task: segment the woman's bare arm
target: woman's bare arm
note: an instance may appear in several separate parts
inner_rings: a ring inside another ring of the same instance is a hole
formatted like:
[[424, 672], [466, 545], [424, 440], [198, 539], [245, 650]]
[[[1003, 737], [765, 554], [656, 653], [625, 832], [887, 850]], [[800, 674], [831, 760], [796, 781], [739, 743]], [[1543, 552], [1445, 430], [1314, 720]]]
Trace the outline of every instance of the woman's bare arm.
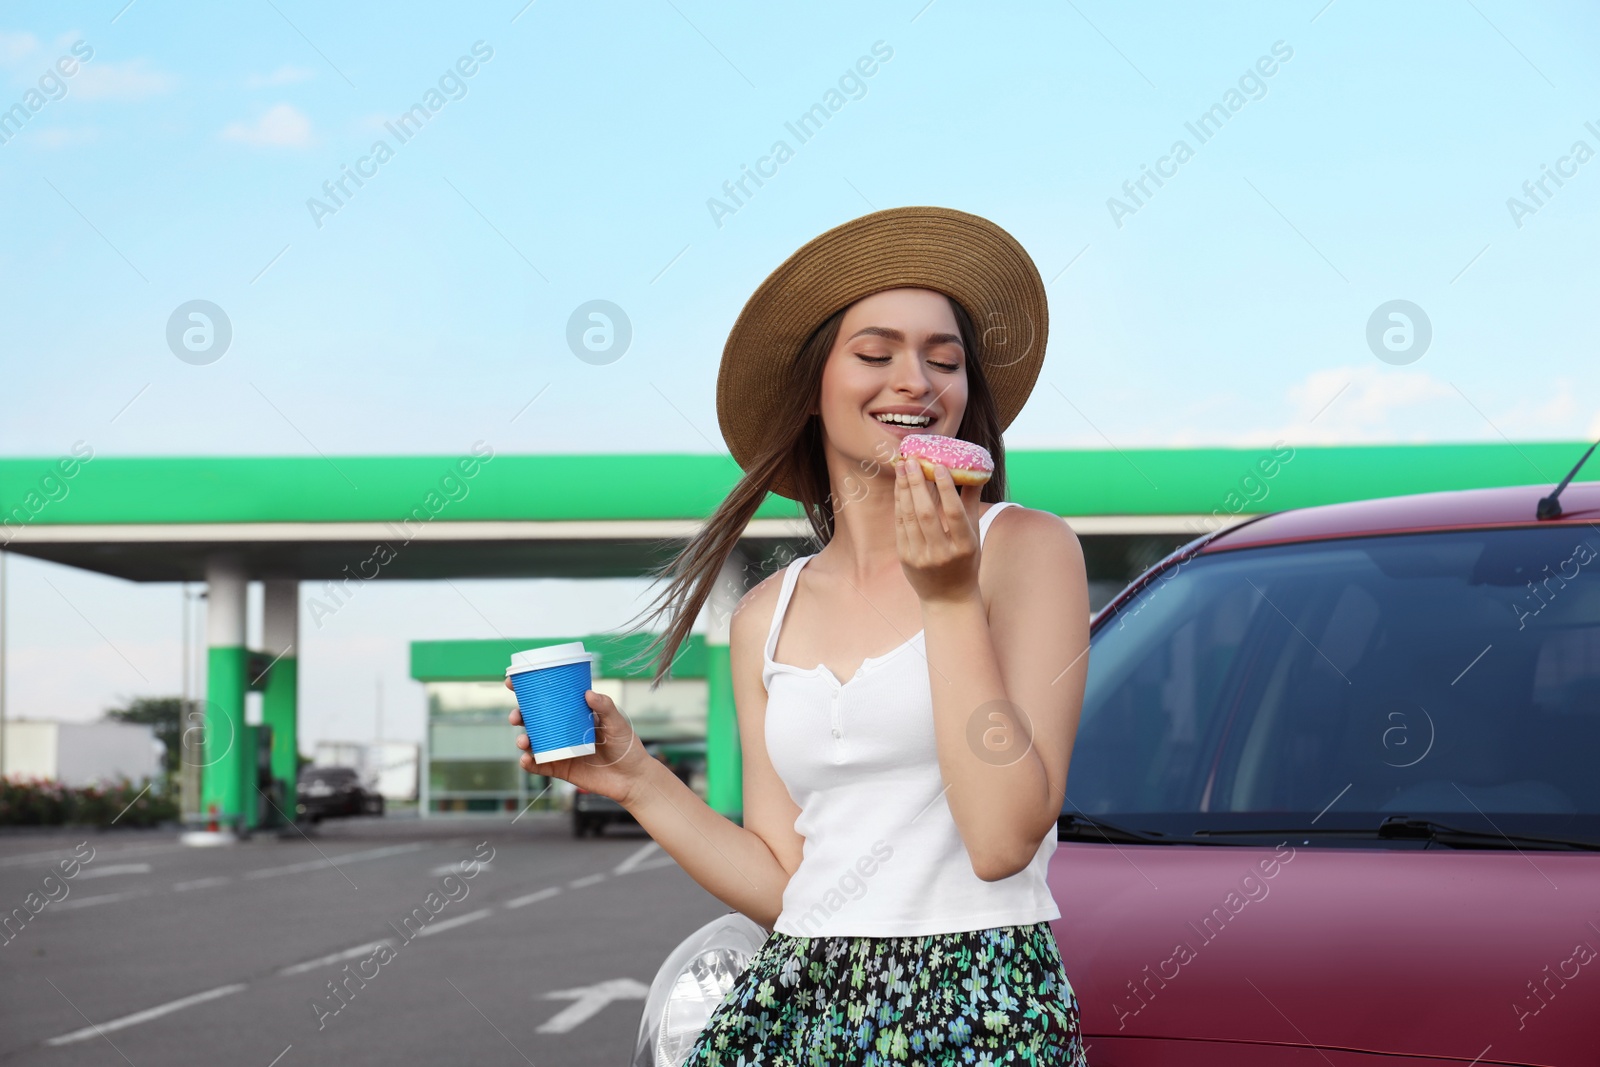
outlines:
[[761, 678], [763, 640], [775, 599], [770, 579], [744, 595], [731, 622], [730, 655], [743, 758], [744, 827], [713, 810], [665, 766], [655, 761], [625, 805], [656, 842], [699, 884], [718, 899], [770, 931], [782, 909], [782, 893], [799, 861], [802, 838], [792, 830], [798, 811], [768, 760], [763, 737], [766, 694]]
[[923, 603], [923, 613], [940, 764], [948, 788], [948, 806], [979, 877], [990, 882], [1011, 876], [1025, 867], [1052, 828], [1062, 806], [1066, 777], [1085, 689], [1088, 640], [1087, 582], [1081, 548], [1071, 528], [1056, 515], [1015, 507], [1015, 515], [999, 516], [987, 539], [994, 579], [991, 617], [977, 595], [953, 602]]

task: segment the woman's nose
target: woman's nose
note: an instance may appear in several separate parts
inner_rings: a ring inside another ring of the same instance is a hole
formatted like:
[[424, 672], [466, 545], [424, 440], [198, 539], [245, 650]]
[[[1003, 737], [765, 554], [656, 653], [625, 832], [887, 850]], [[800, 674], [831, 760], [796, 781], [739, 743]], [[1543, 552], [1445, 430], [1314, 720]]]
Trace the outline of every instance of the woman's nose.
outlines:
[[898, 360], [896, 364], [895, 389], [907, 396], [910, 401], [922, 400], [930, 391], [930, 383], [919, 356], [913, 351], [909, 356]]

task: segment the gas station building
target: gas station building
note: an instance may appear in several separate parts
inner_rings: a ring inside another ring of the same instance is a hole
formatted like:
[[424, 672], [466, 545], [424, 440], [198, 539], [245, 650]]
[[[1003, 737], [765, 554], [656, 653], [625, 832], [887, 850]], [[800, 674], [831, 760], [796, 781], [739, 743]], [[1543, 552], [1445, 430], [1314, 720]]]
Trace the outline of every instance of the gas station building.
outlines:
[[[272, 807], [294, 812], [299, 723], [297, 669], [301, 612], [335, 611], [363, 582], [387, 579], [651, 577], [691, 539], [742, 474], [729, 456], [710, 454], [501, 455], [477, 447], [462, 456], [94, 457], [66, 465], [51, 457], [0, 458], [0, 549], [137, 582], [206, 582], [206, 680], [198, 818], [246, 831], [272, 820]], [[1093, 610], [1139, 572], [1195, 536], [1260, 512], [1417, 492], [1545, 482], [1541, 471], [1567, 471], [1588, 442], [1007, 451], [1009, 498], [1065, 517], [1080, 537], [1089, 569]], [[648, 672], [606, 677], [606, 664], [641, 649], [653, 635], [593, 635], [462, 642], [419, 642], [412, 648], [412, 675], [428, 687], [430, 757], [450, 770], [429, 780], [438, 801], [470, 800], [475, 793], [526, 796], [502, 709], [490, 737], [470, 686], [497, 685], [513, 650], [579, 639], [601, 655], [601, 676], [624, 712], [648, 711], [667, 736], [701, 724], [707, 744], [708, 801], [719, 812], [738, 819], [741, 807], [739, 745], [729, 672], [727, 621], [739, 596], [788, 559], [819, 549], [796, 503], [769, 495], [725, 567], [699, 633], [681, 651], [668, 684], [648, 696]], [[262, 693], [262, 725], [271, 731], [270, 753], [260, 769], [245, 718], [246, 692]], [[246, 647], [246, 589], [251, 580], [263, 583], [262, 648]]]
[[654, 689], [650, 688], [651, 664], [624, 664], [646, 650], [652, 634], [593, 634], [556, 637], [418, 641], [411, 643], [411, 676], [425, 687], [426, 720], [419, 772], [418, 812], [424, 817], [449, 812], [519, 811], [528, 806], [535, 783], [509, 755], [508, 713], [516, 706], [515, 696], [504, 687], [504, 673], [512, 652], [579, 640], [595, 656], [592, 689], [611, 698], [625, 713], [642, 743], [700, 741], [708, 737], [709, 686], [707, 676], [707, 645], [705, 635], [691, 632], [675, 657], [671, 676]]

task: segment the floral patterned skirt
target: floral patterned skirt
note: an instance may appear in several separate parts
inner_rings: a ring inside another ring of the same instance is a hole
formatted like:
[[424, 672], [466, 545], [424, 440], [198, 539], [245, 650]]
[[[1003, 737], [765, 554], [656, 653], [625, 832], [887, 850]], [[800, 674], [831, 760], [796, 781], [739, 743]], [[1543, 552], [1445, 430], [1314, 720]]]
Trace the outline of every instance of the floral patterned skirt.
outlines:
[[802, 937], [772, 931], [708, 1021], [683, 1067], [887, 1067], [891, 1065], [1026, 1064], [1038, 1067], [1085, 1067], [1076, 999], [1048, 922], [944, 934], [896, 937]]

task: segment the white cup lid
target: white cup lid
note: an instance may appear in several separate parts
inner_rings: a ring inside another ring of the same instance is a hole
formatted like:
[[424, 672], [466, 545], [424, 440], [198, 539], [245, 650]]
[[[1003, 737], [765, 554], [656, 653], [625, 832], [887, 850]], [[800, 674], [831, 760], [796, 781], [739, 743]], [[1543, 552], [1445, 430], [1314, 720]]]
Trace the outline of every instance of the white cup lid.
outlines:
[[510, 670], [520, 670], [544, 666], [585, 657], [593, 659], [595, 655], [586, 651], [582, 641], [557, 644], [513, 653]]

